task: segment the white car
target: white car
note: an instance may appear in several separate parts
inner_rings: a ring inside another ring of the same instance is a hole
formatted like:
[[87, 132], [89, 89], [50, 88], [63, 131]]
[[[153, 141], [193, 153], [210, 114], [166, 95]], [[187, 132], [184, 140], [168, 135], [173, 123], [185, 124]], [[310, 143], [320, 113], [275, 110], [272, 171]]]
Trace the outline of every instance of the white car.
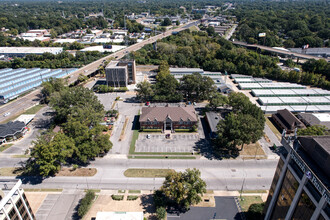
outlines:
[[149, 134], [147, 134], [146, 138], [149, 139], [151, 138], [151, 135]]
[[5, 117], [10, 115], [12, 113], [8, 112], [3, 115]]

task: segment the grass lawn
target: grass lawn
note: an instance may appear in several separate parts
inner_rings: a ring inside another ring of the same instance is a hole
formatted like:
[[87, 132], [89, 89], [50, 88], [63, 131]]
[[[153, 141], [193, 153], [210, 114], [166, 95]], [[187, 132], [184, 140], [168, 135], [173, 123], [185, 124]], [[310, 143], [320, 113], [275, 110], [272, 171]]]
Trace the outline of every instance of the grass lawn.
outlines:
[[255, 142], [257, 143], [246, 145], [244, 146], [242, 152], [241, 150], [240, 155], [244, 155], [253, 156], [258, 155], [256, 156], [262, 155], [262, 156], [266, 155], [262, 148], [258, 142]]
[[5, 168], [0, 168], [0, 176], [15, 176], [20, 175], [23, 171], [22, 172], [21, 168], [15, 167], [3, 167]]
[[266, 123], [272, 131], [277, 137], [279, 139], [281, 139], [281, 134], [271, 121], [270, 121], [268, 117], [264, 117], [266, 118]]
[[13, 155], [10, 157], [15, 158], [28, 158], [31, 156], [29, 155]]
[[248, 211], [248, 207], [249, 208], [251, 204], [257, 203], [261, 203], [263, 202], [260, 196], [242, 196], [242, 198], [239, 198], [240, 206], [241, 204], [242, 211]]
[[141, 193], [141, 190], [129, 190], [128, 193], [137, 194]]
[[243, 190], [242, 193], [267, 193], [267, 190]]
[[125, 133], [128, 121], [129, 121], [129, 117], [126, 117], [123, 127], [121, 133], [119, 141], [123, 140], [125, 136]]
[[128, 177], [144, 177], [149, 178], [164, 177], [170, 172], [174, 170], [170, 169], [127, 169], [124, 173], [125, 176]]
[[74, 170], [71, 168], [70, 168], [64, 167], [66, 168], [62, 168], [56, 175], [57, 176], [93, 176], [97, 173], [97, 169], [95, 168], [78, 168]]
[[61, 192], [64, 190], [62, 189], [50, 189], [44, 188], [46, 189], [24, 189], [24, 191], [29, 192]]
[[2, 152], [7, 149], [13, 145], [12, 143], [8, 144], [4, 144], [0, 145], [0, 152]]
[[41, 104], [38, 105], [34, 106], [26, 110], [23, 114], [35, 114], [44, 107], [47, 105]]
[[85, 194], [87, 191], [91, 191], [95, 193], [99, 193], [102, 191], [99, 189], [86, 189], [84, 190]]
[[135, 145], [137, 140], [139, 136], [139, 131], [137, 130], [133, 130], [133, 133], [131, 142], [129, 152], [129, 154], [133, 154], [135, 151]]

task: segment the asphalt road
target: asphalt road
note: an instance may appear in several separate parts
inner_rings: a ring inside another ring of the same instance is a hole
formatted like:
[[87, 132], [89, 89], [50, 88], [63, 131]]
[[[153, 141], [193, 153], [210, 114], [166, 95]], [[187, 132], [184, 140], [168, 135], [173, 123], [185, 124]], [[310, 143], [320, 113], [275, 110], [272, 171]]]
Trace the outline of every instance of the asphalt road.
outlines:
[[244, 42], [236, 41], [231, 42], [236, 45], [238, 45], [250, 48], [257, 48], [268, 51], [276, 53], [285, 55], [292, 56], [305, 59], [314, 59], [318, 60], [320, 59], [324, 59], [329, 62], [330, 62], [330, 59], [328, 58], [322, 58], [315, 56], [313, 56], [305, 54], [297, 53], [289, 51], [286, 51], [265, 46], [254, 44], [249, 44]]
[[[174, 169], [178, 171], [182, 171], [188, 168], [198, 168], [202, 174], [202, 178], [206, 181], [208, 189], [217, 190], [241, 190], [243, 185], [243, 190], [265, 190], [269, 189], [277, 164], [277, 160], [211, 160], [181, 160], [151, 159], [147, 160], [133, 159], [115, 159], [110, 155], [91, 162], [89, 168], [97, 168], [98, 172], [94, 177], [53, 177], [43, 180], [42, 184], [37, 179], [23, 179], [24, 187], [29, 188], [53, 188], [76, 189], [132, 189], [153, 190], [159, 188], [164, 180], [163, 178], [128, 178], [123, 175], [124, 171], [129, 168], [153, 168]], [[0, 167], [17, 166], [19, 162], [25, 160], [21, 158], [0, 158]], [[12, 179], [16, 177], [2, 177], [6, 179]]]

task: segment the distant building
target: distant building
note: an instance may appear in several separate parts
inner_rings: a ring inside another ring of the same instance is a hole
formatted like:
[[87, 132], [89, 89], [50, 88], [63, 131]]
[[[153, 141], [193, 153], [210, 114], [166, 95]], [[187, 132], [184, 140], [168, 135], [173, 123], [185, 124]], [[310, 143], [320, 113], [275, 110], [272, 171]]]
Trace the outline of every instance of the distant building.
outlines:
[[287, 219], [312, 220], [326, 220], [330, 219], [330, 194], [329, 190], [330, 162], [330, 136], [306, 136], [294, 138], [293, 142], [291, 137], [286, 139], [282, 138], [283, 147], [281, 150], [280, 158], [276, 169], [265, 206], [263, 219], [268, 220]]
[[322, 125], [326, 127], [328, 131], [329, 129], [330, 131], [330, 114], [328, 113], [299, 113], [298, 116], [299, 119], [307, 126]]
[[125, 87], [129, 84], [135, 84], [136, 82], [136, 67], [134, 59], [129, 61], [111, 61], [105, 69], [106, 75], [106, 81], [108, 86], [117, 87]]
[[221, 119], [222, 121], [223, 119], [221, 113], [215, 112], [206, 112], [206, 116], [205, 117], [210, 129], [210, 136], [213, 138], [215, 138], [217, 134], [217, 126]]
[[0, 55], [4, 55], [10, 57], [23, 57], [27, 55], [33, 54], [37, 55], [41, 55], [44, 53], [50, 53], [55, 55], [63, 52], [63, 48], [61, 47], [0, 47]]
[[175, 75], [181, 76], [194, 73], [198, 73], [203, 74], [204, 72], [204, 70], [199, 68], [169, 68], [171, 74], [177, 76]]
[[329, 58], [330, 56], [330, 48], [310, 48], [306, 49], [298, 48], [290, 48], [288, 49], [292, 52], [304, 54], [320, 57]]
[[284, 110], [278, 110], [277, 113], [273, 114], [272, 117], [273, 119], [281, 129], [285, 129], [287, 133], [292, 133], [297, 128], [305, 128], [305, 126], [293, 113], [286, 109], [282, 109]]
[[32, 220], [36, 219], [27, 199], [22, 188], [20, 188], [22, 183], [21, 180], [16, 180], [12, 181], [6, 180], [0, 180], [0, 186], [1, 184], [0, 193], [0, 219], [3, 220], [15, 220], [17, 219]]
[[166, 130], [175, 131], [175, 129], [191, 129], [197, 125], [197, 118], [195, 110], [193, 106], [189, 106], [185, 107], [143, 107], [141, 113], [139, 121], [141, 129], [159, 129]]

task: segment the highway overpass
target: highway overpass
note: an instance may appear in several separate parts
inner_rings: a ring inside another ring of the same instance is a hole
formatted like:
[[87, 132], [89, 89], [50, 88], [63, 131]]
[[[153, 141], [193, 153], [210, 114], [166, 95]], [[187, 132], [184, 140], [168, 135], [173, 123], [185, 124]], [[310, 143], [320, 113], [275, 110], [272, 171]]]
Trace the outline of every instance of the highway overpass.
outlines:
[[285, 55], [287, 56], [294, 57], [302, 59], [316, 59], [314, 60], [324, 59], [328, 62], [330, 62], [330, 60], [329, 58], [325, 58], [313, 56], [305, 54], [297, 53], [289, 51], [281, 50], [282, 49], [277, 49], [270, 47], [254, 44], [249, 44], [244, 42], [236, 41], [231, 42], [236, 45], [243, 46], [250, 49], [260, 49], [271, 52], [281, 55]]

